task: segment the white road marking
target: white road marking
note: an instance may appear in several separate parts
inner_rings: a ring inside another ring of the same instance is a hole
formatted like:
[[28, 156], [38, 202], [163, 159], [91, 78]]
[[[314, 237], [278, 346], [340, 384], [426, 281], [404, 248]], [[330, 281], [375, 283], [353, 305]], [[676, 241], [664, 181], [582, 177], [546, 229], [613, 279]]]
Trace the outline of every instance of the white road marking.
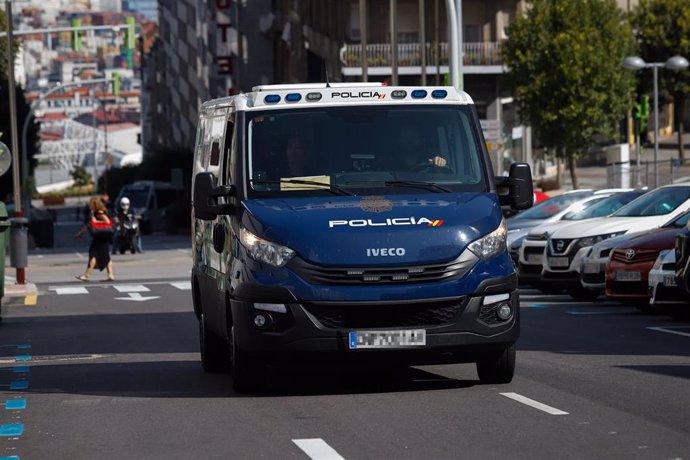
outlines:
[[624, 314], [628, 312], [624, 310], [617, 310], [615, 311], [567, 311], [568, 314], [573, 315], [605, 315]]
[[340, 455], [321, 438], [315, 438], [311, 439], [293, 439], [292, 441], [313, 460], [344, 460], [344, 458]]
[[189, 281], [183, 281], [181, 282], [171, 282], [170, 285], [180, 290], [191, 290], [191, 282]]
[[76, 256], [81, 259], [84, 259], [85, 258], [81, 253], [77, 252], [75, 252]]
[[507, 393], [499, 393], [502, 395], [509, 398], [552, 415], [568, 415], [568, 412], [563, 411], [523, 396], [516, 393], [509, 392]]
[[[673, 334], [689, 337], [690, 337], [690, 333], [682, 332], [671, 329], [676, 327], [671, 326], [669, 327], [647, 327], [647, 329]], [[687, 329], [689, 327], [685, 326], [677, 327], [678, 328], [683, 328]]]
[[85, 287], [63, 287], [59, 288], [54, 289], [57, 295], [62, 295], [85, 294], [89, 293]]
[[118, 297], [114, 299], [119, 300], [126, 300], [140, 302], [161, 298], [158, 296], [151, 296], [143, 297], [140, 293], [136, 292], [130, 292], [128, 297]]
[[119, 292], [124, 293], [147, 292], [151, 290], [145, 286], [141, 284], [137, 284], [139, 285], [116, 285], [112, 286]]

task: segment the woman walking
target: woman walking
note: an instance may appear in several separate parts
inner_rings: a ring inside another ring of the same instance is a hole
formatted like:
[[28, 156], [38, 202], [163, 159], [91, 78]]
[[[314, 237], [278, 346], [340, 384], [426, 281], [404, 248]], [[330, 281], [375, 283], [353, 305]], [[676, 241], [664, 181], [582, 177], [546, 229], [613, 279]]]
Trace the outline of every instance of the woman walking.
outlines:
[[83, 281], [88, 281], [94, 267], [101, 271], [106, 268], [108, 276], [100, 281], [110, 281], [114, 280], [112, 266], [112, 262], [110, 256], [110, 245], [113, 234], [112, 222], [108, 216], [106, 208], [100, 199], [94, 197], [90, 199], [89, 204], [90, 215], [85, 221], [85, 225], [74, 237], [78, 239], [85, 233], [89, 231], [92, 237], [91, 243], [89, 247], [89, 261], [85, 273], [75, 277]]

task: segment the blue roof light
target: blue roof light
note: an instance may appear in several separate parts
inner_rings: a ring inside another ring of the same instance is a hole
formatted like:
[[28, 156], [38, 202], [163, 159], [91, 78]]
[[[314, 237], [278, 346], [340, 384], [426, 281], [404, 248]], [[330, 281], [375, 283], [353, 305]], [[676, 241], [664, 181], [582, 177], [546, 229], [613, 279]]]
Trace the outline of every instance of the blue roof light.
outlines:
[[285, 100], [288, 102], [296, 102], [300, 101], [302, 97], [300, 93], [291, 93], [286, 95]]
[[264, 97], [264, 102], [268, 104], [271, 104], [280, 102], [281, 98], [280, 95], [268, 95]]
[[448, 94], [446, 90], [442, 90], [438, 89], [431, 92], [432, 98], [440, 99], [445, 98], [446, 98]]
[[412, 92], [411, 94], [412, 98], [425, 98], [427, 95], [428, 94], [426, 90], [421, 89], [418, 89], [413, 91]]

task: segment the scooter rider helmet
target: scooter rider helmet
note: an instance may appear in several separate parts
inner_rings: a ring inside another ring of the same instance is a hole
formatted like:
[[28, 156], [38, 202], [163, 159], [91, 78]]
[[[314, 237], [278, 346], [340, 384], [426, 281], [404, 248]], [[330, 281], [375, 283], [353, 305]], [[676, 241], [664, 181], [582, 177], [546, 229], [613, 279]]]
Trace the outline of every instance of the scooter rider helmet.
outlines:
[[120, 200], [120, 207], [125, 211], [127, 211], [129, 208], [130, 204], [130, 200], [126, 197], [122, 197]]

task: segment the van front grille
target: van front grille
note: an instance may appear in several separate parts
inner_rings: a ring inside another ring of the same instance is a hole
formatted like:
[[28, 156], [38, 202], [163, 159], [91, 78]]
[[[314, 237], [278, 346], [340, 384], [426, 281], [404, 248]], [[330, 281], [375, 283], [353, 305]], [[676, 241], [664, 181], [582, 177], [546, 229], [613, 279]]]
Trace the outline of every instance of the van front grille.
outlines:
[[317, 320], [324, 327], [336, 329], [343, 328], [375, 328], [437, 326], [453, 322], [464, 309], [467, 302], [467, 298], [461, 297], [453, 300], [437, 302], [411, 303], [388, 304], [384, 305], [376, 304], [356, 304], [302, 303], [303, 308]]
[[436, 264], [374, 267], [329, 267], [312, 264], [297, 257], [293, 258], [287, 266], [309, 283], [321, 285], [355, 285], [387, 283], [420, 283], [438, 281], [447, 281], [461, 278], [473, 267], [477, 259], [471, 252], [466, 251], [458, 258], [450, 262]]

